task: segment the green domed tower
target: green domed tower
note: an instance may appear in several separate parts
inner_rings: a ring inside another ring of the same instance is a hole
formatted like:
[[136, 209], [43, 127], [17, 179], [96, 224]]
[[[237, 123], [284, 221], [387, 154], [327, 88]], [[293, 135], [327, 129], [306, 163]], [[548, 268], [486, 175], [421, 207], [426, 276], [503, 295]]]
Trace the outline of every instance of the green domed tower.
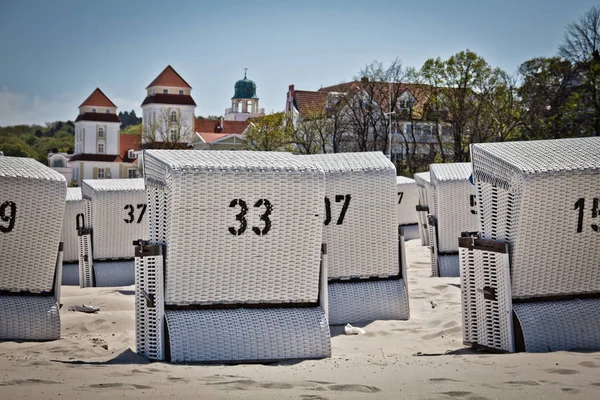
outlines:
[[259, 108], [259, 99], [256, 94], [256, 86], [255, 82], [247, 78], [246, 69], [245, 69], [244, 78], [236, 82], [234, 88], [234, 95], [232, 98], [232, 108], [226, 110], [225, 116], [225, 120], [244, 121], [251, 117], [254, 117], [264, 115], [264, 111]]

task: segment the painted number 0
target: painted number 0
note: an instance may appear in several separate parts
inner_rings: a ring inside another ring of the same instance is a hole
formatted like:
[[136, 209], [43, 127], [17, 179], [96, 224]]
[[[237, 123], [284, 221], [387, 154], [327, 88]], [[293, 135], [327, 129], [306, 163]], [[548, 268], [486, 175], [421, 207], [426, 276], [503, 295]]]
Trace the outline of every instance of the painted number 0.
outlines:
[[16, 217], [17, 210], [15, 202], [10, 201], [5, 201], [0, 207], [0, 222], [8, 222], [8, 225], [4, 226], [5, 225], [0, 224], [0, 232], [5, 233], [9, 233], [14, 229]]
[[[348, 208], [351, 200], [351, 194], [346, 195], [336, 195], [335, 198], [336, 203], [344, 201], [341, 212], [337, 220], [336, 225], [342, 225]], [[329, 198], [325, 196], [325, 207], [326, 217], [323, 225], [329, 225], [331, 222], [331, 202]]]
[[[239, 223], [239, 228], [232, 227], [228, 227], [229, 232], [233, 235], [236, 236], [242, 235], [247, 229], [247, 223], [246, 216], [248, 209], [246, 202], [241, 199], [235, 199], [230, 202], [229, 207], [233, 208], [236, 207], [240, 207], [240, 212], [236, 215], [236, 219]], [[273, 208], [269, 200], [265, 199], [259, 199], [254, 205], [255, 208], [265, 207], [264, 213], [260, 215], [260, 220], [264, 222], [264, 225], [262, 229], [255, 226], [252, 227], [252, 231], [257, 235], [262, 236], [267, 234], [271, 228], [271, 221], [269, 217]]]
[[[135, 220], [135, 212], [134, 214], [135, 209], [133, 205], [129, 204], [124, 207], [125, 210], [129, 210], [128, 213], [128, 219], [126, 218], [123, 220], [127, 223], [133, 223]], [[145, 204], [137, 204], [137, 209], [141, 211], [137, 220], [138, 225], [142, 220], [143, 216], [146, 210], [147, 205]]]
[[470, 211], [471, 214], [477, 214], [477, 210], [473, 208], [477, 205], [476, 199], [476, 195], [470, 195], [470, 207], [472, 207], [472, 209]]

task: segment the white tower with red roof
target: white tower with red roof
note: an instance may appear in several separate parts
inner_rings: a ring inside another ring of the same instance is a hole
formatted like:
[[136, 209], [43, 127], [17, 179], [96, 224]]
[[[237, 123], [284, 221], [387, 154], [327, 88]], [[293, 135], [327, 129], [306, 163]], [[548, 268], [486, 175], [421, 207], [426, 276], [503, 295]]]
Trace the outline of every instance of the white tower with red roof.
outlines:
[[129, 150], [136, 147], [135, 139], [125, 141], [128, 148], [124, 148], [120, 132], [121, 123], [117, 113], [117, 107], [98, 87], [79, 107], [79, 114], [75, 121], [75, 148], [73, 156], [69, 160], [68, 164], [72, 171], [72, 178], [79, 183], [84, 179], [101, 179], [134, 177], [137, 173], [137, 168], [133, 163], [134, 159]]
[[196, 104], [191, 96], [191, 86], [169, 65], [147, 86], [147, 95], [141, 106], [143, 113], [142, 119], [143, 127], [143, 143], [151, 145], [168, 144], [175, 144], [190, 143], [194, 133], [195, 108]]

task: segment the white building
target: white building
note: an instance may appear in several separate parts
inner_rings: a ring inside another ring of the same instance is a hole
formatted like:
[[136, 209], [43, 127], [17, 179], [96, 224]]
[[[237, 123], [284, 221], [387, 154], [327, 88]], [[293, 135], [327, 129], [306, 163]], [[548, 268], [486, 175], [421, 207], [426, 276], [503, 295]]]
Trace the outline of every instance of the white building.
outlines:
[[137, 171], [133, 150], [137, 148], [137, 137], [133, 135], [120, 135], [120, 128], [121, 123], [117, 115], [117, 107], [98, 87], [79, 107], [79, 114], [75, 122], [75, 150], [67, 165], [72, 169], [72, 177], [79, 185], [83, 179], [100, 179], [137, 177]]
[[143, 128], [142, 143], [152, 145], [158, 143], [190, 143], [194, 133], [195, 108], [196, 104], [191, 96], [191, 87], [169, 64], [148, 86], [146, 96], [141, 106], [143, 112], [142, 119]]
[[259, 99], [256, 94], [256, 85], [254, 81], [247, 79], [246, 72], [245, 73], [244, 78], [236, 82], [234, 88], [234, 95], [232, 98], [232, 107], [225, 110], [224, 120], [229, 121], [245, 121], [250, 118], [264, 116], [264, 109], [259, 108]]

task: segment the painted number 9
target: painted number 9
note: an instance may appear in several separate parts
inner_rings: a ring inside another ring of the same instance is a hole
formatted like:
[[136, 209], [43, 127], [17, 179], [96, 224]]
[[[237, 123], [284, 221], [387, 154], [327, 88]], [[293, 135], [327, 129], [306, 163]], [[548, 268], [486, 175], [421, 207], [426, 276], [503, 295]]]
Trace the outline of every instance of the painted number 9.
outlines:
[[[11, 201], [5, 201], [0, 207], [0, 220], [2, 223], [0, 223], [0, 232], [5, 233], [9, 233], [14, 229], [15, 223], [16, 218], [17, 208], [15, 203]], [[7, 223], [7, 225], [3, 224], [3, 223]]]

